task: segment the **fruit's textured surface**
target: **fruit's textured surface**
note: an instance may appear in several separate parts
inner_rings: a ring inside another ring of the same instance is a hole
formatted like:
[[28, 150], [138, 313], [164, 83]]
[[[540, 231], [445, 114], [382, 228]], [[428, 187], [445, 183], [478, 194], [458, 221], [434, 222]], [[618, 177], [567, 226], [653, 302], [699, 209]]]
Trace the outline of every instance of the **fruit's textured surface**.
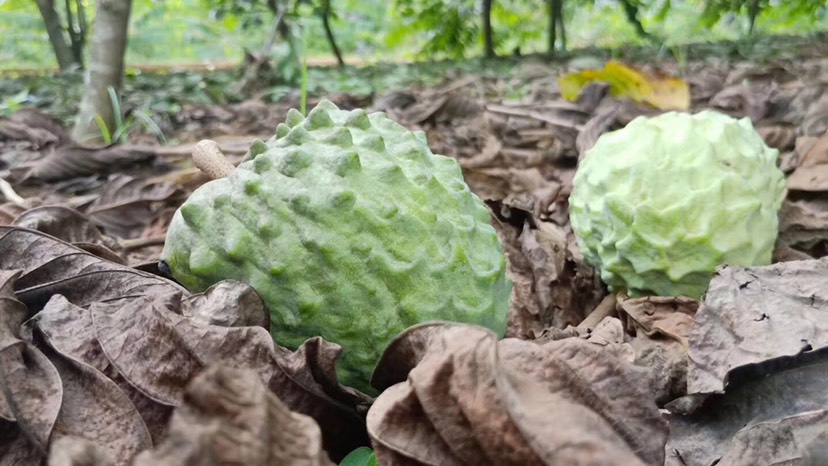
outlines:
[[162, 257], [174, 276], [191, 290], [202, 290], [223, 279], [236, 279], [250, 284], [264, 299], [271, 314], [274, 341], [294, 349], [309, 337], [321, 336], [344, 347], [338, 370], [343, 381], [363, 388], [384, 347], [404, 328], [428, 320], [446, 320], [483, 325], [502, 335], [505, 331], [511, 282], [505, 276], [506, 261], [485, 204], [469, 190], [456, 160], [430, 152], [423, 133], [409, 131], [383, 114], [367, 114], [362, 110], [344, 111], [324, 100], [306, 116], [292, 110], [269, 142], [253, 144], [247, 160], [228, 176], [204, 184], [184, 203], [172, 219]]
[[577, 171], [570, 200], [570, 219], [579, 247], [588, 263], [600, 270], [601, 278], [614, 290], [627, 290], [632, 296], [641, 294], [680, 295], [698, 298], [703, 294], [716, 267], [723, 264], [746, 266], [769, 264], [778, 231], [778, 212], [786, 191], [785, 175], [777, 168], [778, 150], [768, 148], [747, 118], [737, 120], [718, 112], [704, 111], [696, 114], [670, 112], [651, 118], [639, 117], [620, 130], [604, 134], [586, 154]]

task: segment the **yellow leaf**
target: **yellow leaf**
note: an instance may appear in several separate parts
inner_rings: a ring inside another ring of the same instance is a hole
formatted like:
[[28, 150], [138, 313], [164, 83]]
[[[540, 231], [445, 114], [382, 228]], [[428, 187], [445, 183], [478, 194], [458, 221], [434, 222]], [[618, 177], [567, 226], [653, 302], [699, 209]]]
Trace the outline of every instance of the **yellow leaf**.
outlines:
[[585, 86], [593, 82], [605, 82], [609, 84], [611, 96], [626, 97], [638, 103], [644, 103], [663, 110], [687, 110], [690, 105], [690, 98], [689, 87], [686, 82], [678, 78], [666, 76], [647, 74], [616, 61], [609, 61], [602, 70], [585, 70], [580, 72], [567, 74], [559, 78], [559, 87], [564, 98], [570, 101], [576, 100]]

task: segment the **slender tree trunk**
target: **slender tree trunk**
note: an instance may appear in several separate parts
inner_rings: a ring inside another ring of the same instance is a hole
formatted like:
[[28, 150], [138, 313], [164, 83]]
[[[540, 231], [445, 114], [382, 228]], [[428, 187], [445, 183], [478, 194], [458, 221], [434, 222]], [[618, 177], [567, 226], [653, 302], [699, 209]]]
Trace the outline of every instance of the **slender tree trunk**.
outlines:
[[548, 0], [549, 17], [548, 40], [548, 53], [551, 54], [555, 53], [558, 36], [560, 36], [561, 42], [561, 49], [566, 50], [566, 39], [564, 26], [563, 7], [563, 0]]
[[345, 64], [339, 48], [337, 44], [329, 22], [331, 8], [330, 5], [330, 0], [324, 0], [320, 15], [327, 39], [336, 58], [339, 67], [343, 67]]
[[72, 50], [67, 43], [65, 36], [64, 36], [60, 18], [55, 8], [53, 0], [36, 0], [48, 34], [50, 42], [54, 51], [60, 70], [64, 71], [79, 63], [75, 59]]
[[564, 23], [563, 4], [563, 0], [557, 0], [558, 4], [558, 12], [557, 16], [558, 22], [558, 28], [560, 32], [561, 48], [562, 52], [567, 50], [567, 40], [565, 27]]
[[[69, 34], [71, 42], [71, 46], [76, 60], [79, 63], [83, 64], [83, 52], [85, 48], [86, 42], [87, 27], [85, 13], [85, 8], [81, 0], [75, 0], [77, 14], [75, 22], [70, 21], [69, 26]], [[69, 2], [67, 1], [67, 10], [69, 10]]]
[[115, 114], [108, 89], [112, 86], [117, 92], [121, 87], [124, 71], [124, 57], [126, 49], [128, 25], [131, 6], [131, 0], [98, 0], [95, 21], [91, 39], [90, 64], [85, 75], [85, 89], [71, 138], [78, 144], [99, 144], [102, 140], [100, 128], [96, 122], [96, 116], [100, 117], [110, 130], [111, 135], [114, 131]]
[[289, 37], [290, 33], [289, 27], [284, 19], [285, 11], [277, 9], [275, 14], [273, 26], [264, 44], [259, 52], [247, 54], [244, 61], [242, 75], [240, 79], [231, 86], [230, 91], [235, 94], [242, 93], [246, 93], [257, 81], [263, 66], [267, 63], [269, 55], [277, 40], [280, 35], [284, 38]]
[[749, 0], [748, 5], [749, 23], [749, 27], [748, 34], [752, 35], [754, 31], [756, 19], [761, 9], [760, 5], [758, 0]]
[[494, 58], [495, 54], [493, 40], [493, 34], [491, 20], [491, 13], [493, 0], [483, 0], [482, 5], [482, 19], [484, 42], [484, 52], [486, 58]]
[[655, 38], [645, 30], [638, 17], [639, 12], [638, 5], [631, 0], [619, 0], [628, 20], [633, 26], [640, 37], [650, 40]]

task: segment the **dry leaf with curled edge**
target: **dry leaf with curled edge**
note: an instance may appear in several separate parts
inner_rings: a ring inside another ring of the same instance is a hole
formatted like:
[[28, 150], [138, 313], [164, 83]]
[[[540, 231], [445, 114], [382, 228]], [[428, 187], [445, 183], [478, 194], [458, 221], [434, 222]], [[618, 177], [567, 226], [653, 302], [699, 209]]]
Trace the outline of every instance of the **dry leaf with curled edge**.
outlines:
[[479, 465], [578, 464], [657, 464], [663, 461], [667, 427], [649, 396], [638, 369], [615, 356], [614, 351], [576, 337], [541, 344], [509, 338], [498, 342], [494, 334], [480, 327], [448, 323], [431, 323], [409, 328], [388, 346], [374, 373], [372, 385], [384, 390], [368, 412], [368, 428], [380, 465], [432, 465], [475, 464]]
[[32, 208], [17, 216], [13, 223], [14, 226], [22, 227], [40, 231], [70, 243], [104, 243], [104, 237], [87, 216], [76, 210], [65, 206], [53, 205]]
[[99, 195], [86, 210], [86, 214], [109, 234], [122, 238], [133, 238], [138, 237], [157, 215], [157, 204], [170, 198], [176, 193], [176, 188], [168, 183], [156, 183], [143, 179], [138, 179], [123, 175], [114, 175], [106, 184]]
[[16, 295], [33, 313], [43, 308], [53, 295], [60, 294], [76, 305], [86, 307], [95, 302], [107, 302], [128, 301], [142, 295], [155, 296], [186, 291], [180, 285], [155, 275], [111, 262], [41, 232], [24, 228], [0, 226], [0, 270], [18, 268], [23, 270], [23, 274], [16, 284]]
[[166, 440], [152, 451], [143, 452], [133, 464], [137, 466], [159, 466], [240, 464], [252, 466], [283, 465], [288, 466], [322, 466], [333, 465], [322, 447], [322, 434], [316, 422], [310, 417], [292, 412], [266, 387], [255, 371], [211, 365], [188, 385], [182, 406], [177, 409], [171, 421], [170, 432]]
[[742, 267], [724, 266], [719, 268], [711, 281], [695, 319], [695, 325], [690, 336], [690, 362], [688, 376], [688, 394], [720, 393], [726, 390], [732, 372], [741, 367], [758, 364], [776, 359], [791, 357], [828, 347], [828, 258], [824, 259], [786, 262], [760, 267]]
[[828, 245], [828, 205], [822, 200], [818, 199], [793, 201], [785, 200], [779, 214], [779, 232], [773, 257], [775, 262], [810, 259], [824, 256]]
[[709, 396], [698, 410], [690, 414], [674, 414], [666, 416], [670, 423], [670, 438], [666, 447], [666, 466], [736, 466], [798, 464], [809, 455], [808, 447], [828, 425], [828, 390], [824, 389], [828, 381], [828, 351], [821, 350], [790, 359], [766, 363], [740, 369], [725, 393]]
[[110, 377], [129, 398], [143, 419], [154, 443], [160, 441], [166, 433], [168, 420], [172, 413], [172, 407], [157, 402], [140, 391], [120, 375], [107, 358], [97, 338], [94, 324], [89, 310], [74, 305], [61, 295], [55, 295], [33, 319], [34, 328], [54, 350], [64, 356], [85, 363]]
[[823, 192], [828, 190], [828, 133], [814, 141], [801, 157], [799, 165], [790, 175], [788, 179], [788, 188], [795, 191], [814, 192]]
[[[181, 405], [186, 384], [211, 363], [254, 370], [262, 380], [291, 410], [310, 416], [319, 422], [325, 449], [336, 460], [358, 447], [369, 444], [363, 417], [373, 398], [337, 383], [335, 365], [342, 348], [318, 338], [309, 340], [295, 352], [276, 346], [268, 330], [268, 315], [260, 299], [248, 286], [237, 282], [220, 283], [200, 295], [190, 295], [170, 280], [104, 260], [43, 233], [22, 228], [0, 227], [0, 269], [16, 264], [24, 270], [17, 280], [6, 283], [7, 293], [29, 305], [29, 309], [17, 301], [1, 301], [0, 305], [21, 308], [10, 327], [17, 327], [31, 314], [37, 313], [31, 321], [33, 331], [54, 354], [54, 361], [72, 361], [63, 372], [56, 371], [53, 364], [34, 347], [24, 371], [19, 367], [20, 351], [29, 351], [28, 343], [19, 341], [11, 330], [6, 332], [15, 352], [0, 352], [10, 357], [11, 376], [3, 378], [0, 383], [17, 380], [23, 388], [13, 390], [15, 406], [28, 409], [26, 418], [34, 423], [26, 436], [42, 440], [44, 453], [61, 398], [38, 393], [60, 393], [62, 376], [92, 380], [89, 389], [102, 390], [100, 399], [114, 407], [128, 398], [146, 426], [130, 430], [149, 432], [155, 442], [165, 439], [167, 421], [173, 407]], [[14, 412], [4, 396], [0, 396], [0, 418], [15, 419]], [[71, 427], [65, 435], [75, 436], [82, 428]], [[80, 425], [91, 420], [76, 415]], [[4, 318], [16, 315], [10, 310]], [[126, 413], [122, 408], [109, 411]]]
[[[142, 419], [129, 399], [115, 384], [94, 368], [80, 361], [61, 356], [35, 335], [33, 340], [30, 331], [21, 336], [20, 313], [27, 310], [13, 296], [13, 281], [20, 272], [1, 271], [0, 314], [3, 318], [0, 328], [0, 382], [13, 422], [30, 443], [27, 460], [36, 460], [48, 451], [50, 443], [64, 436], [81, 436], [97, 443], [121, 464], [125, 463], [141, 450], [151, 445], [149, 433]], [[13, 461], [7, 451], [0, 460]]]
[[619, 298], [618, 308], [627, 323], [627, 327], [634, 336], [629, 343], [635, 351], [635, 364], [648, 370], [652, 393], [658, 405], [662, 406], [673, 399], [686, 395], [688, 354], [688, 338], [693, 326], [693, 318], [699, 305], [698, 301], [684, 297], [664, 297], [653, 296], [632, 299], [625, 297]]
[[513, 291], [510, 301], [509, 326], [508, 335], [523, 338], [535, 338], [549, 327], [564, 328], [568, 325], [577, 325], [583, 320], [584, 316], [595, 308], [603, 296], [603, 288], [593, 269], [585, 264], [574, 246], [574, 241], [570, 232], [554, 223], [541, 221], [527, 211], [498, 203], [492, 203], [496, 214], [493, 223], [501, 239], [508, 264], [508, 272], [513, 282]]
[[28, 315], [26, 307], [15, 298], [14, 291], [15, 282], [20, 275], [20, 271], [0, 270], [0, 418], [14, 422], [18, 431], [25, 436], [33, 456], [47, 451], [50, 436], [60, 412], [63, 393], [63, 386], [58, 372], [49, 360], [29, 341], [22, 339], [21, 328]]

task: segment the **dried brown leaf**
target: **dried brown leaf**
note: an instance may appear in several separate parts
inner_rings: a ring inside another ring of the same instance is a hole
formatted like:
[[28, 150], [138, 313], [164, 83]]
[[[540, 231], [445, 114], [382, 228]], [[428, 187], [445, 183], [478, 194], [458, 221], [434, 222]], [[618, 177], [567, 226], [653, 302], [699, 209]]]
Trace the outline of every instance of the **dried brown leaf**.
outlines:
[[52, 364], [31, 342], [22, 340], [20, 336], [21, 325], [28, 315], [26, 308], [15, 298], [14, 291], [15, 280], [20, 275], [20, 271], [7, 271], [0, 269], [0, 391], [4, 396], [2, 417], [8, 420], [15, 420], [21, 430], [40, 452], [45, 452], [60, 409], [63, 389], [58, 372]]
[[814, 192], [821, 192], [828, 191], [828, 132], [827, 134], [807, 145], [807, 150], [803, 147], [805, 143], [801, 144], [797, 149], [803, 153], [799, 160], [799, 165], [788, 178], [788, 189], [797, 191]]
[[16, 112], [7, 119], [0, 120], [0, 139], [15, 140], [24, 140], [29, 142], [33, 148], [38, 149], [47, 145], [67, 142], [70, 138], [61, 121], [34, 108], [25, 108]]
[[748, 81], [732, 84], [724, 88], [710, 99], [709, 106], [732, 113], [748, 117], [755, 121], [760, 120], [768, 114], [770, 99], [777, 93], [777, 83], [771, 80]]
[[158, 276], [104, 260], [81, 249], [37, 231], [16, 227], [0, 226], [0, 269], [23, 268], [23, 274], [16, 284], [16, 296], [34, 313], [41, 309], [54, 294], [61, 294], [74, 304], [86, 308], [93, 302], [107, 302], [128, 301], [142, 295], [156, 296], [184, 290], [182, 286]]
[[513, 291], [510, 302], [509, 336], [533, 338], [550, 326], [559, 328], [579, 324], [597, 305], [605, 293], [592, 268], [585, 265], [580, 257], [576, 256], [571, 246], [570, 233], [553, 223], [539, 221], [527, 212], [517, 208], [509, 208], [502, 204], [492, 203], [496, 216], [493, 223], [500, 236], [508, 262], [508, 272], [513, 282]]
[[731, 372], [738, 368], [785, 357], [789, 357], [828, 346], [828, 259], [786, 262], [762, 267], [720, 267], [714, 276], [696, 315], [694, 328], [690, 336], [690, 362], [688, 376], [688, 393], [722, 393], [727, 386]]
[[820, 201], [807, 201], [803, 200], [794, 202], [784, 201], [779, 216], [779, 234], [774, 255], [774, 261], [784, 261], [810, 259], [824, 256], [828, 250], [828, 205]]
[[212, 365], [190, 383], [182, 405], [173, 417], [168, 438], [153, 451], [142, 453], [135, 462], [135, 466], [150, 465], [200, 465], [243, 464], [252, 466], [277, 464], [286, 466], [301, 465], [333, 465], [322, 448], [321, 431], [312, 418], [292, 412], [265, 386], [255, 372]]
[[157, 183], [143, 179], [138, 179], [119, 174], [112, 177], [103, 188], [99, 197], [94, 200], [86, 210], [88, 216], [108, 233], [121, 238], [133, 238], [138, 237], [157, 215], [156, 204], [167, 200], [176, 193], [176, 188], [168, 183]]
[[66, 436], [55, 440], [52, 444], [49, 455], [49, 466], [115, 466], [116, 464], [98, 444], [83, 438]]
[[110, 362], [125, 379], [152, 400], [165, 405], [180, 406], [184, 388], [189, 381], [204, 368], [204, 360], [191, 349], [162, 309], [150, 297], [141, 297], [122, 304], [111, 304], [93, 303], [90, 310], [97, 339]]
[[733, 438], [729, 448], [717, 464], [721, 466], [772, 464], [791, 461], [802, 457], [801, 445], [806, 444], [815, 438], [814, 431], [828, 426], [828, 411], [823, 410], [783, 418], [778, 420], [754, 423], [739, 431]]
[[606, 104], [602, 104], [579, 132], [575, 142], [579, 160], [582, 160], [586, 153], [604, 133], [620, 127], [618, 120], [618, 115], [620, 111], [621, 105], [617, 100], [611, 99], [605, 99]]
[[827, 133], [813, 142], [813, 143], [801, 158], [800, 167], [807, 167], [828, 164], [828, 133]]
[[106, 375], [126, 394], [141, 416], [155, 443], [160, 441], [166, 432], [168, 422], [173, 407], [161, 404], [149, 398], [124, 379], [110, 363], [96, 337], [95, 330], [89, 310], [74, 305], [60, 295], [55, 295], [34, 319], [35, 327], [50, 347], [63, 356], [83, 362]]
[[575, 337], [541, 344], [514, 339], [498, 342], [492, 333], [482, 328], [459, 324], [435, 323], [411, 327], [388, 346], [374, 374], [372, 384], [379, 388], [390, 387], [381, 394], [368, 413], [368, 426], [381, 464], [655, 464], [663, 459], [666, 427], [653, 403], [649, 401], [638, 371], [599, 345]]
[[803, 466], [818, 466], [828, 464], [828, 426], [825, 426], [819, 435], [811, 441], [807, 443], [802, 450], [802, 454]]
[[716, 464], [738, 465], [773, 464], [799, 464], [803, 448], [828, 426], [828, 392], [824, 389], [828, 376], [828, 354], [824, 350], [807, 354], [775, 364], [768, 364], [743, 370], [741, 377], [736, 377], [724, 395], [711, 395], [699, 409], [690, 415], [667, 415], [670, 425], [670, 437], [666, 449], [668, 456], [666, 464], [673, 465], [698, 466]]
[[0, 421], [0, 466], [41, 466], [46, 455], [45, 453], [35, 447], [20, 430], [16, 424]]
[[150, 434], [140, 415], [126, 394], [112, 381], [96, 369], [82, 362], [61, 356], [52, 351], [46, 351], [48, 357], [59, 373], [63, 389], [63, 398], [60, 411], [52, 432], [52, 441], [63, 436], [81, 437], [100, 445], [103, 451], [118, 464], [127, 464], [136, 454], [152, 445]]
[[691, 95], [693, 102], [707, 101], [722, 90], [725, 83], [726, 75], [726, 71], [712, 67], [705, 66], [704, 68], [688, 76], [686, 80], [690, 87]]
[[[7, 204], [0, 204], [0, 225], [10, 225], [18, 215], [17, 213], [10, 209], [9, 209]], [[14, 206], [12, 203], [11, 205], [13, 208]]]
[[801, 128], [804, 135], [807, 136], [820, 137], [828, 132], [828, 92], [824, 92], [818, 101], [813, 102], [804, 117]]
[[257, 326], [269, 329], [270, 325], [270, 319], [260, 296], [249, 286], [240, 282], [231, 280], [224, 280], [208, 288], [204, 293], [195, 294], [184, 298], [181, 303], [181, 314], [200, 324], [228, 327]]
[[775, 125], [773, 126], [766, 126], [758, 127], [757, 131], [765, 143], [770, 147], [775, 148], [781, 151], [788, 151], [793, 149], [795, 145], [797, 137], [797, 133], [795, 128], [789, 126]]
[[104, 238], [100, 231], [90, 220], [87, 216], [76, 210], [68, 207], [55, 205], [51, 206], [42, 206], [30, 209], [18, 216], [11, 225], [37, 230], [69, 243], [104, 243]]
[[804, 166], [798, 167], [788, 178], [788, 189], [795, 191], [814, 192], [821, 192], [828, 191], [828, 164], [819, 164], [821, 165]]
[[45, 182], [52, 182], [96, 174], [113, 173], [132, 165], [149, 162], [155, 157], [154, 153], [144, 148], [121, 145], [112, 145], [101, 148], [87, 148], [71, 145], [62, 145], [28, 168], [22, 179], [35, 179]]
[[666, 297], [652, 296], [632, 299], [628, 298], [618, 300], [618, 304], [621, 310], [627, 314], [637, 333], [642, 333], [648, 336], [663, 336], [674, 340], [687, 347], [688, 343], [687, 339], [693, 327], [693, 317], [696, 313], [699, 305], [698, 301], [684, 297]]
[[333, 459], [338, 461], [357, 447], [370, 445], [365, 426], [365, 414], [374, 399], [354, 389], [340, 385], [337, 379], [335, 370], [336, 360], [341, 352], [341, 347], [320, 338], [313, 338], [306, 341], [300, 348], [293, 352], [276, 346], [278, 370], [274, 372], [269, 384], [270, 389], [293, 411], [313, 417], [322, 429], [325, 448]]
[[[341, 348], [317, 338], [309, 340], [294, 353], [274, 345], [271, 334], [262, 326], [222, 326], [209, 324], [181, 315], [184, 308], [193, 315], [210, 315], [214, 310], [200, 311], [192, 307], [203, 305], [213, 309], [221, 302], [229, 303], [222, 320], [241, 324], [246, 319], [259, 320], [258, 311], [243, 309], [240, 305], [248, 301], [261, 308], [261, 301], [251, 301], [251, 288], [232, 281], [225, 286], [217, 286], [199, 299], [184, 298], [178, 293], [154, 298], [143, 297], [115, 305], [96, 304], [91, 308], [99, 341], [120, 374], [149, 398], [168, 405], [179, 404], [186, 384], [204, 365], [215, 363], [231, 367], [253, 370], [291, 410], [314, 417], [321, 426], [325, 447], [333, 458], [342, 458], [356, 447], [369, 444], [364, 426], [364, 413], [372, 399], [354, 390], [340, 386], [336, 380], [335, 363]], [[104, 316], [107, 328], [102, 328], [98, 316]], [[123, 349], [121, 345], [129, 345], [130, 349]]]
[[84, 363], [104, 373], [109, 365], [108, 360], [97, 340], [93, 323], [89, 310], [75, 305], [70, 302], [62, 295], [54, 295], [34, 318], [34, 324], [48, 345], [61, 355]]
[[659, 407], [687, 393], [688, 340], [693, 324], [693, 318], [699, 305], [698, 301], [683, 297], [646, 297], [633, 299], [627, 298], [619, 299], [618, 307], [624, 314], [628, 323], [627, 327], [634, 332], [635, 338], [631, 339], [630, 344], [634, 350], [636, 365], [648, 369], [651, 390]]

